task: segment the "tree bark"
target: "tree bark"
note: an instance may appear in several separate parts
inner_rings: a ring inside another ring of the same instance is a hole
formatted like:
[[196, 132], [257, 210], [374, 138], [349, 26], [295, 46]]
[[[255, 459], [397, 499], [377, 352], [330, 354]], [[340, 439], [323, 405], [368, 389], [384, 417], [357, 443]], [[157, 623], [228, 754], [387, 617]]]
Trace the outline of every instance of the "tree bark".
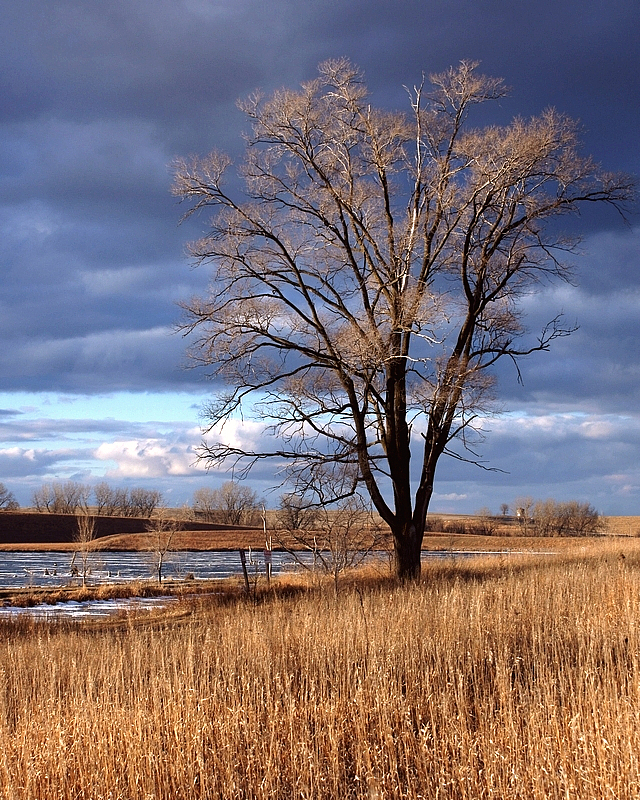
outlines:
[[418, 581], [421, 574], [421, 552], [423, 537], [423, 532], [411, 521], [399, 531], [394, 533], [394, 544], [396, 575], [402, 581]]

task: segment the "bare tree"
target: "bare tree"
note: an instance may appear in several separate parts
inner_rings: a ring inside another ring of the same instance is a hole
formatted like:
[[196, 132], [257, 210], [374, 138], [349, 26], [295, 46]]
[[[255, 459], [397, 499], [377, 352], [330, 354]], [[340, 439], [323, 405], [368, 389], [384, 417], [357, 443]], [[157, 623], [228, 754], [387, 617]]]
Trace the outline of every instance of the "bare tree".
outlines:
[[532, 513], [533, 519], [533, 529], [536, 535], [543, 536], [583, 536], [601, 533], [605, 527], [604, 521], [595, 508], [587, 502], [572, 501], [558, 502], [552, 499], [535, 502]]
[[129, 492], [129, 496], [128, 507], [130, 516], [150, 517], [162, 501], [162, 493], [156, 490], [150, 490], [139, 488], [132, 488]]
[[[88, 565], [89, 557], [94, 545], [95, 531], [95, 518], [89, 515], [86, 510], [76, 516], [77, 526], [77, 530], [74, 539], [78, 546], [81, 562], [81, 570], [79, 570], [82, 580], [82, 587], [86, 586], [86, 580], [88, 572]], [[75, 563], [75, 553], [72, 562], [72, 570]]]
[[150, 520], [147, 526], [150, 537], [150, 544], [149, 548], [154, 556], [154, 565], [158, 583], [162, 583], [164, 563], [166, 555], [172, 548], [175, 535], [178, 531], [182, 529], [182, 522], [173, 518], [169, 517], [166, 510], [163, 510]]
[[573, 501], [569, 501], [561, 504], [561, 512], [562, 516], [565, 521], [564, 528], [576, 536], [583, 536], [603, 533], [607, 526], [607, 522], [592, 505], [587, 502]]
[[234, 481], [227, 481], [219, 488], [214, 489], [206, 488], [200, 488], [194, 492], [193, 507], [196, 513], [207, 520], [231, 525], [252, 524], [256, 522], [260, 504], [256, 492]]
[[[280, 533], [280, 544], [285, 547], [302, 566], [308, 569], [320, 570], [333, 578], [335, 593], [338, 591], [339, 579], [342, 573], [361, 564], [372, 551], [381, 547], [385, 540], [384, 532], [379, 519], [374, 515], [360, 496], [355, 495], [341, 502], [334, 508], [323, 506], [319, 508], [311, 507], [314, 513], [314, 528], [290, 528]], [[300, 558], [299, 552], [313, 553], [313, 562], [310, 566], [306, 560]]]
[[212, 522], [216, 520], [216, 515], [218, 511], [219, 501], [218, 495], [215, 489], [206, 487], [202, 487], [195, 490], [193, 497], [192, 506], [195, 517], [200, 518], [208, 522]]
[[96, 501], [97, 513], [109, 516], [144, 517], [150, 517], [162, 501], [162, 495], [160, 491], [140, 488], [133, 488], [129, 490], [125, 488], [111, 488], [107, 482], [101, 482], [96, 485], [93, 490]]
[[317, 515], [317, 507], [314, 506], [303, 496], [294, 492], [281, 494], [280, 501], [280, 506], [276, 518], [278, 526], [286, 530], [296, 531], [303, 530], [308, 530], [314, 527]]
[[15, 510], [20, 507], [12, 492], [7, 489], [3, 483], [0, 483], [0, 510]]
[[39, 511], [62, 514], [76, 514], [78, 510], [86, 511], [92, 487], [73, 481], [67, 481], [63, 483], [55, 482], [48, 484], [43, 484], [41, 488], [35, 491], [33, 497], [33, 505]]
[[[264, 99], [259, 93], [240, 104], [251, 125], [241, 172], [246, 188], [244, 195], [224, 179], [231, 160], [221, 153], [178, 163], [174, 191], [195, 210], [214, 209], [210, 233], [190, 246], [194, 259], [214, 265], [210, 293], [185, 303], [184, 333], [195, 333], [190, 352], [193, 360], [230, 385], [205, 408], [206, 433], [216, 435], [220, 425], [249, 404], [278, 439], [274, 447], [254, 450], [209, 439], [200, 454], [211, 465], [235, 460], [240, 469], [272, 455], [306, 485], [332, 465], [352, 471], [351, 492], [363, 483], [377, 511], [393, 532], [398, 576], [418, 578], [424, 528], [439, 459], [444, 454], [478, 462], [473, 435], [492, 399], [490, 368], [500, 359], [519, 360], [571, 332], [558, 316], [533, 339], [524, 337], [519, 300], [546, 279], [566, 279], [569, 273], [561, 258], [576, 242], [560, 233], [556, 219], [588, 203], [601, 202], [618, 208], [633, 196], [629, 178], [607, 175], [578, 153], [575, 123], [550, 109], [532, 120], [517, 119], [505, 127], [472, 128], [468, 118], [475, 105], [504, 97], [503, 82], [479, 74], [475, 63], [464, 62], [409, 91], [410, 113], [390, 113], [372, 107], [360, 72], [345, 59], [321, 63], [318, 77], [295, 91], [281, 90]], [[421, 464], [411, 480], [411, 448]], [[470, 450], [454, 449], [454, 439]]]
[[94, 486], [93, 492], [96, 503], [96, 512], [98, 515], [113, 516], [117, 514], [119, 505], [117, 495], [117, 491], [112, 488], [107, 482], [100, 482]]

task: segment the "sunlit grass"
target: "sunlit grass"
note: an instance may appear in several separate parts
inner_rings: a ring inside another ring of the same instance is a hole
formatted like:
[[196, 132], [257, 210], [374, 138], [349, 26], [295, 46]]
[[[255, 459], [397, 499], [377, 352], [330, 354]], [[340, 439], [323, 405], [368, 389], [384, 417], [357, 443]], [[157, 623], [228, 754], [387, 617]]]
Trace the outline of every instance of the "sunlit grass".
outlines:
[[640, 563], [635, 552], [608, 546], [598, 553], [428, 566], [421, 587], [400, 587], [372, 572], [360, 581], [345, 581], [336, 599], [328, 586], [306, 588], [298, 578], [282, 594], [266, 592], [254, 599], [199, 600], [187, 618], [139, 618], [103, 628], [25, 623], [4, 626], [0, 664], [0, 797], [13, 800], [195, 798], [564, 798], [637, 798], [640, 781]]

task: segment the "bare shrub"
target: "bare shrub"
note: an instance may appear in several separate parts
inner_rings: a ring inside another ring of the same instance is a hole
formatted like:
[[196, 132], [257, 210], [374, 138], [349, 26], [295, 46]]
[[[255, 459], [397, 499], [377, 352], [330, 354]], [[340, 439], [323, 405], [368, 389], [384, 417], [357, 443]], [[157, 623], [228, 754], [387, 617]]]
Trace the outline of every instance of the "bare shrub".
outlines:
[[467, 532], [478, 535], [493, 536], [497, 531], [498, 526], [496, 520], [489, 509], [485, 507], [479, 510], [476, 514], [476, 519], [467, 523]]
[[[293, 528], [286, 529], [286, 539], [280, 536], [280, 544], [285, 547], [302, 567], [330, 575], [333, 579], [334, 589], [337, 594], [340, 575], [347, 570], [362, 564], [372, 551], [383, 545], [386, 537], [381, 523], [360, 496], [356, 495], [341, 502], [334, 508], [320, 507], [315, 512], [313, 529]], [[305, 561], [301, 559], [296, 547], [313, 554], [313, 562], [311, 566]]]
[[446, 520], [443, 525], [443, 532], [447, 533], [460, 534], [466, 534], [468, 531], [468, 527], [466, 522], [462, 520]]
[[443, 521], [441, 517], [433, 516], [428, 516], [425, 522], [425, 531], [432, 532], [441, 532], [445, 530]]

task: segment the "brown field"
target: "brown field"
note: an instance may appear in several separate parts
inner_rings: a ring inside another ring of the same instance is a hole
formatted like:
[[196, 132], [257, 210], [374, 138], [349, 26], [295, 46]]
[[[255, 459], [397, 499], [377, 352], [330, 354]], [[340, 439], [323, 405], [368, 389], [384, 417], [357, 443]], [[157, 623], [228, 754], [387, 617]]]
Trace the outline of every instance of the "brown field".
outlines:
[[[489, 535], [426, 533], [423, 549], [446, 550], [504, 550], [563, 551], [579, 542], [581, 546], [600, 541], [603, 537], [585, 537], [578, 540], [567, 538], [524, 537], [519, 535], [519, 528], [515, 522], [500, 523], [500, 517], [495, 535]], [[171, 550], [207, 550], [211, 549], [232, 550], [243, 548], [261, 549], [266, 545], [262, 528], [223, 528], [218, 525], [216, 530], [185, 530], [177, 532], [172, 541]], [[0, 539], [0, 550], [48, 550], [71, 551], [78, 548], [70, 534], [63, 540], [52, 525], [54, 515], [40, 514], [25, 514], [21, 516], [48, 523], [51, 536], [45, 541], [38, 531], [31, 541], [16, 541], [8, 530]], [[109, 550], [153, 550], [153, 536], [140, 531], [131, 533], [116, 533], [102, 536], [94, 542], [95, 548]], [[606, 534], [615, 536], [640, 537], [640, 516], [608, 517]], [[475, 518], [471, 516], [455, 515], [441, 515], [445, 521], [457, 520], [472, 523]], [[274, 547], [278, 548], [280, 542], [287, 544], [285, 535], [274, 536]], [[117, 518], [105, 518], [116, 529], [119, 523]], [[381, 545], [389, 551], [392, 546], [390, 538]], [[0, 521], [10, 519], [9, 514], [0, 515]], [[144, 519], [137, 524], [144, 528]], [[125, 523], [131, 525], [133, 521], [125, 519]]]
[[4, 645], [0, 650], [0, 797], [10, 800], [124, 800], [230, 798], [424, 798], [467, 800], [637, 798], [640, 776], [640, 540], [602, 539], [561, 555], [429, 565], [419, 586], [399, 586], [376, 572], [345, 581], [337, 597], [322, 585], [280, 585], [251, 599], [223, 596], [184, 601], [167, 616], [121, 618], [106, 625], [1, 624]]
[[606, 532], [613, 535], [624, 536], [640, 537], [640, 516], [614, 516], [606, 518], [607, 527]]

